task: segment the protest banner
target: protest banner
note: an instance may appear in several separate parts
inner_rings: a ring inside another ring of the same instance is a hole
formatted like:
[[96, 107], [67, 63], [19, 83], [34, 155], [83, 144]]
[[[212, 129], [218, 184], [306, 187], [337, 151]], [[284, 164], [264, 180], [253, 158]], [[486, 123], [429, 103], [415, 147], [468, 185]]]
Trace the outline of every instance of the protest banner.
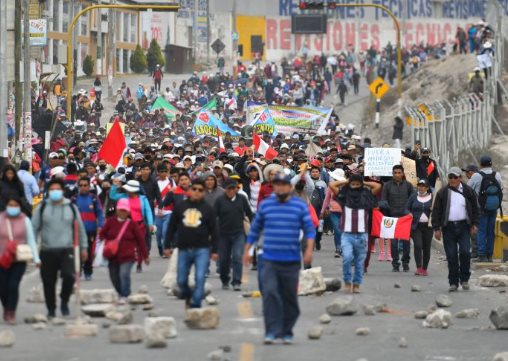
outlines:
[[252, 126], [255, 133], [259, 134], [268, 133], [271, 137], [275, 137], [278, 133], [277, 128], [272, 117], [270, 112], [266, 106], [263, 111], [260, 113]]
[[366, 148], [364, 154], [365, 170], [364, 172], [365, 176], [392, 176], [392, 168], [394, 165], [401, 164], [401, 153], [400, 149], [394, 148]]
[[418, 177], [417, 177], [415, 160], [402, 156], [401, 159], [401, 165], [403, 166], [406, 179], [409, 182], [415, 187], [417, 186]]
[[180, 114], [180, 111], [164, 99], [164, 97], [160, 96], [159, 96], [154, 103], [151, 108], [151, 111], [159, 110], [163, 109], [168, 119], [170, 119], [170, 120], [175, 118], [176, 114]]
[[223, 135], [228, 133], [233, 136], [237, 138], [241, 134], [235, 131], [212, 114], [206, 111], [199, 113], [193, 127], [192, 132], [194, 135], [201, 136], [212, 136], [217, 138], [218, 134], [217, 129], [221, 129], [220, 130]]

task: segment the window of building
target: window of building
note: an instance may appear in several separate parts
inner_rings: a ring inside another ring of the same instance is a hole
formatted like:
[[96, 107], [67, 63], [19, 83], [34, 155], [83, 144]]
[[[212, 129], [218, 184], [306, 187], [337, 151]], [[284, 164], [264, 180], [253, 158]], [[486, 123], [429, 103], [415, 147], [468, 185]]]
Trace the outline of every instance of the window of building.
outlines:
[[114, 15], [115, 22], [114, 25], [116, 29], [116, 39], [117, 41], [121, 41], [121, 26], [120, 28], [121, 23], [121, 19], [122, 13], [120, 12], [115, 12]]
[[53, 5], [53, 15], [52, 13], [53, 21], [53, 31], [59, 31], [58, 27], [59, 25], [60, 14], [59, 11], [59, 1], [61, 0], [54, 0]]
[[124, 49], [123, 52], [123, 73], [128, 73], [129, 71], [129, 55], [128, 57], [129, 51], [126, 49]]
[[58, 56], [59, 42], [58, 40], [54, 40], [52, 41], [53, 45], [53, 55], [52, 64], [58, 64]]
[[135, 43], [137, 43], [137, 38], [136, 34], [137, 28], [137, 17], [135, 14], [131, 14], [131, 19], [130, 30], [131, 34], [130, 38], [130, 42]]
[[[89, 17], [90, 13], [88, 12], [80, 16], [80, 35], [84, 36], [88, 35], [89, 19]], [[87, 6], [81, 5], [80, 9], [83, 9]]]
[[116, 49], [116, 71], [118, 72], [122, 72], [122, 69], [120, 69], [120, 63], [121, 53], [122, 49]]
[[123, 37], [122, 41], [124, 42], [128, 42], [129, 40], [129, 36], [130, 18], [130, 14], [128, 13], [124, 13], [123, 16]]
[[71, 2], [68, 0], [61, 0], [59, 1], [63, 1], [62, 21], [62, 32], [68, 32], [68, 27], [70, 22], [69, 18], [70, 10], [70, 6], [72, 6]]

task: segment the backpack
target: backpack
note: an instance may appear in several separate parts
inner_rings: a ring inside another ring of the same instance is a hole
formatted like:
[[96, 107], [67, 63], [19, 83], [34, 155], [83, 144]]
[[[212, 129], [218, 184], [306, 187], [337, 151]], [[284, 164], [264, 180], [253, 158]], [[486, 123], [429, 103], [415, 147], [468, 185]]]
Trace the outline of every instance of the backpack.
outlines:
[[321, 210], [322, 204], [323, 206], [325, 196], [324, 193], [324, 189], [320, 187], [315, 187], [315, 188], [310, 198], [310, 203], [318, 213], [318, 215]]
[[[38, 230], [39, 232], [42, 228], [43, 220], [43, 213], [45, 208], [47, 204], [46, 200], [43, 200], [43, 201], [40, 207], [40, 225]], [[77, 213], [74, 207], [72, 201], [69, 205], [71, 209], [73, 216], [73, 220], [76, 221], [77, 219]]]
[[502, 211], [501, 207], [503, 195], [502, 190], [500, 185], [496, 179], [496, 172], [492, 172], [491, 174], [487, 174], [483, 172], [479, 172], [482, 177], [478, 199], [479, 203], [481, 209], [485, 211], [495, 211], [500, 208], [502, 215]]

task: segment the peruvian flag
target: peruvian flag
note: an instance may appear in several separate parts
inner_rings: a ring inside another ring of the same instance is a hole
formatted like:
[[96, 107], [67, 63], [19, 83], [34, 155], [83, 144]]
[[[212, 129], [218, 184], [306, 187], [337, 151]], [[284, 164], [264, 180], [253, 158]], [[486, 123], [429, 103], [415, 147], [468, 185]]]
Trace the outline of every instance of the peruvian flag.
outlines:
[[253, 135], [253, 141], [255, 152], [259, 153], [259, 154], [263, 155], [266, 160], [271, 160], [277, 157], [278, 153], [275, 149], [270, 146], [265, 142], [263, 140], [260, 136], [255, 133]]
[[98, 158], [103, 159], [109, 164], [116, 168], [121, 164], [123, 154], [127, 146], [126, 143], [125, 137], [121, 128], [119, 121], [115, 120], [113, 125], [104, 142], [98, 153]]
[[402, 240], [409, 241], [410, 237], [411, 227], [413, 218], [411, 214], [398, 218], [394, 217], [387, 217], [382, 214], [380, 210], [374, 209], [372, 213], [372, 224], [371, 235], [375, 237], [385, 238], [390, 239], [398, 239]]
[[226, 152], [226, 151], [223, 140], [221, 134], [221, 132], [219, 128], [217, 128], [218, 142], [219, 148], [219, 152], [221, 153]]

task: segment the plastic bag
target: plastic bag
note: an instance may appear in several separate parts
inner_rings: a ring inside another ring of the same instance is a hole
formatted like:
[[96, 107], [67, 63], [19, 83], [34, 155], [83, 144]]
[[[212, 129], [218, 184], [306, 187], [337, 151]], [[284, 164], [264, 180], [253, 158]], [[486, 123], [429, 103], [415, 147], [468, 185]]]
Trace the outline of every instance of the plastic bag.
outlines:
[[103, 253], [105, 242], [104, 240], [99, 240], [98, 238], [95, 243], [94, 259], [93, 263], [93, 267], [107, 267], [108, 265], [108, 261], [103, 255]]

